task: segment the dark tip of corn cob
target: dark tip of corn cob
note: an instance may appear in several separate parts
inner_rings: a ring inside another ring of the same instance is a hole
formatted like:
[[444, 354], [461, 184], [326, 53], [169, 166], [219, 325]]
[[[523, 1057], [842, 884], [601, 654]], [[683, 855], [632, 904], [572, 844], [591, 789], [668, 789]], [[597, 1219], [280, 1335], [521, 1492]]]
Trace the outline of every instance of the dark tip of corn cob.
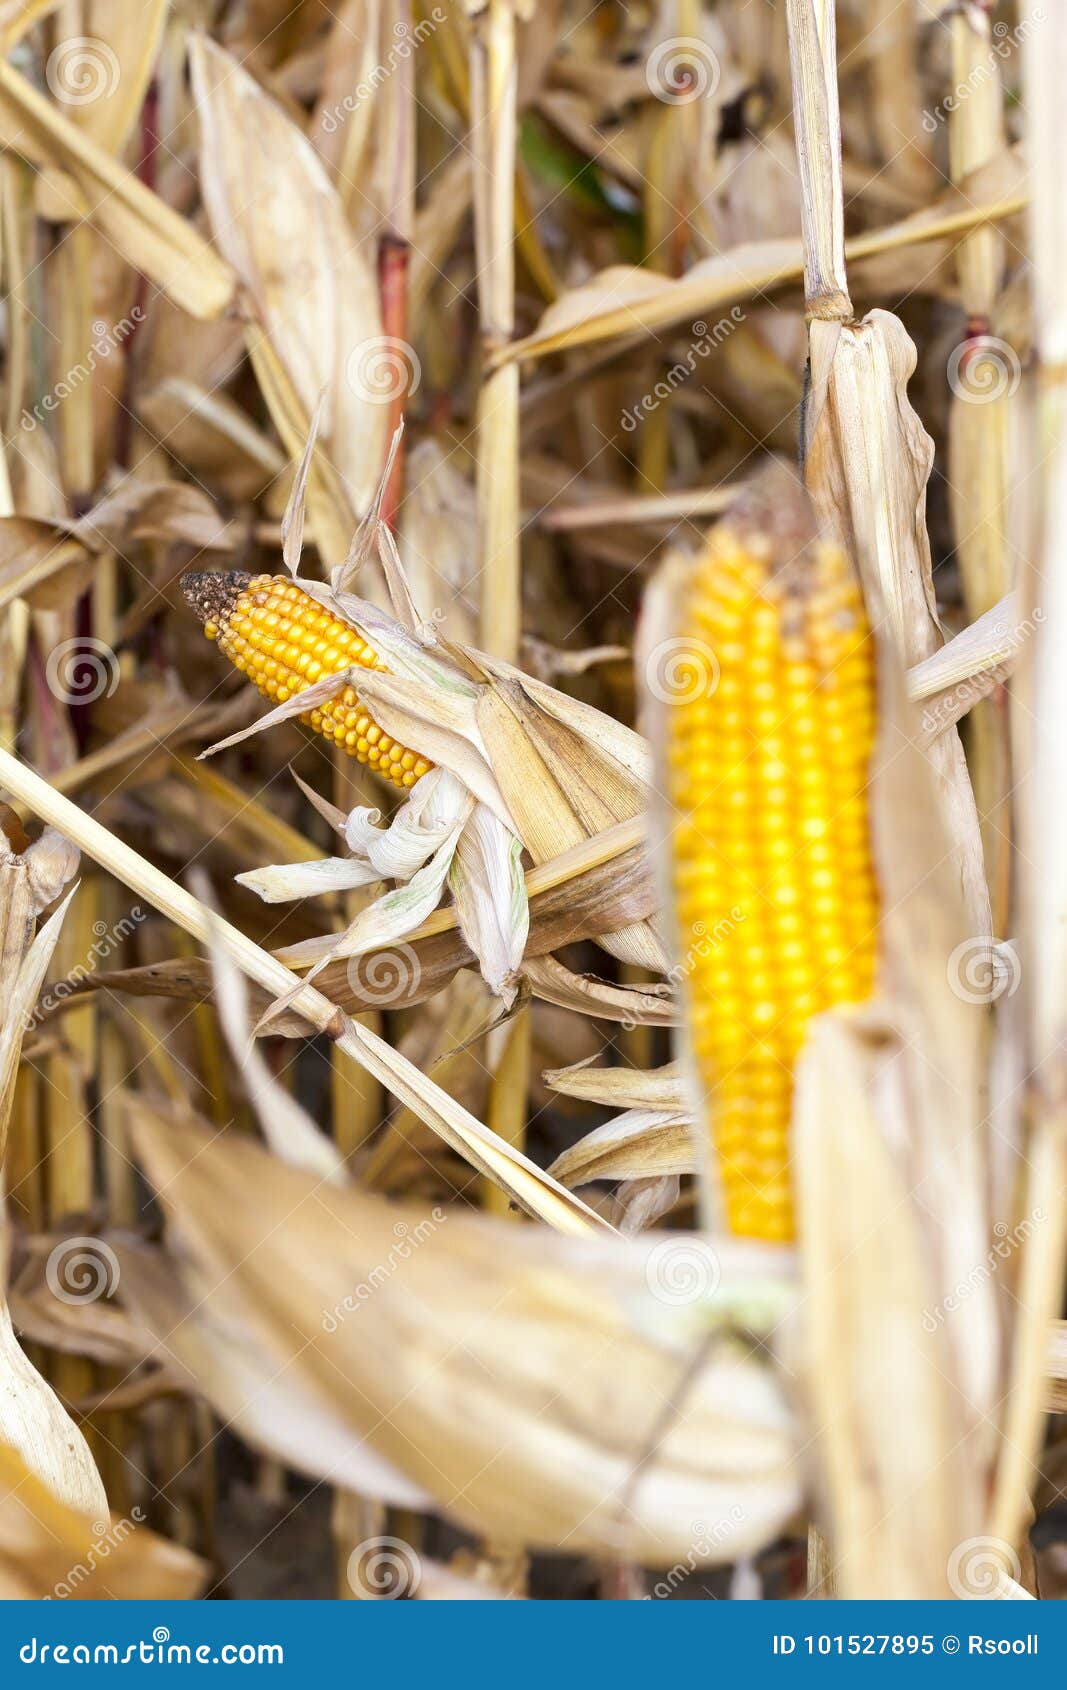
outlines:
[[228, 620], [241, 594], [246, 591], [252, 579], [249, 573], [235, 570], [223, 572], [187, 572], [180, 577], [180, 585], [185, 598], [202, 625], [209, 623], [221, 624]]
[[289, 578], [230, 571], [185, 574], [181, 580], [182, 591], [210, 639], [271, 703], [284, 704], [318, 681], [338, 675], [337, 693], [301, 714], [301, 721], [397, 786], [408, 790], [432, 766], [427, 760], [385, 734], [363, 706], [354, 687], [344, 679], [345, 672], [356, 668], [384, 670], [384, 665], [359, 628], [335, 615]]

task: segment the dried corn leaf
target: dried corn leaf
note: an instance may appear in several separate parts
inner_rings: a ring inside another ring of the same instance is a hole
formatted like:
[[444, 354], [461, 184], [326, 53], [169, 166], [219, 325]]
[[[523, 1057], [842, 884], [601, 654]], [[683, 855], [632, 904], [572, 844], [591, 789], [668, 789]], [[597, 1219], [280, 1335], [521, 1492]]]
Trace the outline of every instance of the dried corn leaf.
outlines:
[[105, 151], [118, 158], [141, 115], [146, 91], [155, 72], [170, 0], [148, 0], [132, 9], [126, 0], [83, 0], [80, 18], [82, 34], [60, 37], [47, 62], [47, 82], [55, 97], [66, 105], [72, 121]]
[[685, 1099], [684, 1081], [680, 1063], [670, 1063], [658, 1069], [647, 1071], [621, 1067], [604, 1068], [592, 1065], [596, 1058], [562, 1069], [545, 1071], [544, 1082], [554, 1090], [567, 1096], [625, 1110], [650, 1109], [672, 1112], [682, 1109]]
[[391, 1496], [389, 1470], [406, 1476], [401, 1494], [429, 1496], [467, 1528], [500, 1538], [666, 1564], [691, 1547], [694, 1520], [715, 1523], [705, 1531], [720, 1558], [747, 1553], [776, 1534], [799, 1503], [794, 1422], [772, 1375], [729, 1330], [734, 1321], [777, 1322], [787, 1310], [791, 1292], [757, 1248], [726, 1247], [717, 1291], [704, 1316], [721, 1334], [704, 1355], [694, 1349], [694, 1304], [680, 1321], [654, 1293], [665, 1250], [687, 1245], [674, 1237], [582, 1249], [544, 1232], [485, 1222], [439, 1209], [430, 1214], [358, 1193], [327, 1190], [245, 1143], [158, 1124], [148, 1111], [135, 1128], [138, 1149], [181, 1247], [173, 1279], [151, 1285], [131, 1273], [143, 1312], [171, 1351], [188, 1357], [215, 1405], [255, 1440], [317, 1474]]
[[364, 514], [374, 496], [386, 442], [386, 411], [375, 388], [376, 368], [391, 350], [383, 337], [374, 272], [352, 234], [339, 199], [312, 147], [291, 120], [234, 59], [204, 37], [191, 42], [191, 67], [202, 127], [201, 181], [216, 240], [242, 280], [256, 317], [309, 418], [323, 394], [321, 445], [345, 487], [355, 517]]
[[[510, 345], [500, 357], [526, 359], [608, 338], [665, 329], [783, 286], [799, 284], [804, 272], [803, 244], [798, 238], [747, 242], [695, 265], [676, 281], [645, 268], [612, 266], [549, 307], [535, 333]], [[942, 196], [934, 205], [886, 229], [854, 238], [845, 245], [845, 257], [853, 262], [892, 250], [895, 286], [932, 286], [939, 257], [948, 253], [947, 239], [978, 224], [1014, 215], [1026, 204], [1026, 193], [1017, 188], [1004, 194], [1002, 182], [995, 182], [986, 196], [970, 201], [956, 192]], [[906, 273], [901, 266], [902, 252], [909, 262]]]
[[182, 218], [64, 116], [9, 64], [0, 60], [0, 135], [7, 146], [31, 163], [66, 173], [73, 183], [66, 215], [87, 219], [109, 238], [132, 266], [146, 274], [192, 316], [210, 318], [220, 315], [232, 301], [236, 279], [232, 271]]

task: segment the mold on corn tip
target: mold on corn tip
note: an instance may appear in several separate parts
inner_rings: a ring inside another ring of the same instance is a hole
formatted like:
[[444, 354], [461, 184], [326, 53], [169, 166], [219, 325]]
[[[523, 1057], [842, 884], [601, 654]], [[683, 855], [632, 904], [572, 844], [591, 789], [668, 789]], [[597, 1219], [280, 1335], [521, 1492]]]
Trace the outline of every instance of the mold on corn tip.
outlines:
[[[185, 597], [203, 625], [205, 635], [275, 704], [284, 703], [324, 677], [350, 667], [384, 670], [385, 666], [358, 628], [334, 616], [288, 577], [229, 572], [188, 574], [180, 581]], [[301, 714], [301, 721], [400, 788], [410, 788], [432, 765], [425, 759], [385, 734], [360, 702], [356, 688], [345, 684], [334, 697]]]

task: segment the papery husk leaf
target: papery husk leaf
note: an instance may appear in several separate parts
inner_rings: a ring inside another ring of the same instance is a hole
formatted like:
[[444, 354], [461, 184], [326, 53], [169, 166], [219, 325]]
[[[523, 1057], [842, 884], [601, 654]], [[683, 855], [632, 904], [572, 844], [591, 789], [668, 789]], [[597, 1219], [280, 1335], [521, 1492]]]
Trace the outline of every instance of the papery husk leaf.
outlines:
[[695, 1173], [698, 1169], [693, 1121], [687, 1109], [672, 1115], [659, 1110], [633, 1108], [586, 1135], [553, 1161], [549, 1171], [567, 1187], [577, 1187], [595, 1180], [606, 1179], [634, 1180]]
[[[859, 324], [811, 323], [812, 386], [807, 415], [805, 476], [824, 527], [838, 538], [858, 566], [872, 624], [891, 641], [898, 662], [908, 669], [932, 655], [944, 643], [935, 605], [925, 511], [926, 488], [935, 449], [907, 398], [906, 386], [915, 366], [915, 349], [897, 317], [875, 309]], [[928, 747], [927, 758], [937, 777], [938, 801], [948, 821], [957, 873], [965, 892], [972, 936], [990, 933], [991, 920], [981, 838], [973, 794], [958, 733], [950, 725]]]
[[[633, 775], [626, 776], [614, 759], [607, 759], [579, 733], [540, 712], [520, 682], [506, 678], [484, 693], [478, 707], [479, 728], [517, 832], [536, 863], [543, 863], [617, 821], [630, 818], [644, 807], [646, 789]], [[630, 963], [663, 971], [667, 964], [652, 925], [643, 921], [598, 937], [602, 948]]]
[[371, 866], [356, 859], [335, 857], [315, 861], [267, 865], [258, 869], [243, 872], [235, 877], [236, 881], [258, 895], [265, 903], [274, 904], [361, 888], [382, 878]]
[[518, 976], [529, 932], [529, 907], [522, 867], [522, 843], [486, 806], [478, 804], [460, 835], [449, 873], [461, 933], [477, 957], [484, 980], [509, 1009], [515, 998]]
[[[188, 1127], [163, 1130], [148, 1112], [136, 1129], [137, 1147], [182, 1251], [175, 1258], [176, 1282], [155, 1287], [145, 1317], [194, 1362], [202, 1389], [256, 1441], [336, 1483], [371, 1453], [472, 1531], [507, 1540], [667, 1564], [691, 1547], [695, 1519], [725, 1560], [750, 1552], [777, 1534], [798, 1504], [797, 1428], [771, 1371], [727, 1333], [735, 1320], [780, 1321], [792, 1294], [759, 1248], [728, 1244], [720, 1255], [720, 1285], [703, 1318], [722, 1330], [702, 1358], [692, 1304], [681, 1321], [653, 1295], [654, 1251], [666, 1238], [580, 1249], [540, 1229], [522, 1229], [448, 1212], [397, 1206], [360, 1192], [327, 1190], [234, 1138], [214, 1140]], [[363, 1477], [363, 1487], [382, 1495], [386, 1479]], [[235, 1358], [228, 1337], [243, 1330], [242, 1354]]]
[[107, 1495], [87, 1442], [51, 1388], [28, 1359], [15, 1336], [5, 1299], [0, 1304], [0, 1449], [13, 1451], [58, 1504], [88, 1518], [89, 1523], [108, 1519]]
[[[882, 911], [879, 931], [883, 984], [894, 1027], [902, 1042], [899, 1064], [908, 1109], [879, 1111], [882, 1136], [898, 1157], [908, 1191], [920, 1192], [927, 1274], [938, 1306], [986, 1259], [995, 1215], [989, 1213], [983, 1149], [982, 1077], [988, 996], [970, 989], [970, 970], [991, 964], [988, 935], [973, 930], [946, 822], [937, 801], [938, 774], [916, 742], [913, 717], [891, 649], [883, 649], [879, 666], [879, 728], [872, 765], [870, 793], [872, 840]], [[992, 1432], [988, 1420], [999, 1396], [1000, 1344], [996, 1304], [991, 1283], [984, 1281], [945, 1327], [956, 1383], [953, 1441], [966, 1458], [973, 1485]]]
[[678, 1007], [673, 994], [668, 986], [651, 986], [645, 989], [616, 986], [587, 975], [577, 975], [552, 955], [527, 957], [523, 972], [536, 996], [567, 1009], [613, 1021], [629, 1022], [634, 1025], [669, 1026], [678, 1020]]
[[347, 490], [357, 517], [373, 498], [385, 445], [385, 407], [362, 396], [348, 365], [383, 338], [378, 296], [371, 268], [355, 241], [339, 199], [312, 147], [291, 120], [232, 57], [204, 36], [190, 41], [190, 65], [202, 126], [202, 189], [217, 241], [244, 284], [259, 321], [309, 417], [323, 394], [322, 441]]
[[686, 1099], [681, 1063], [673, 1062], [657, 1069], [646, 1071], [621, 1066], [606, 1068], [594, 1066], [596, 1058], [584, 1062], [562, 1069], [546, 1071], [543, 1076], [544, 1082], [554, 1090], [571, 1097], [622, 1109], [649, 1109], [672, 1112], [681, 1110]]
[[795, 1165], [805, 1304], [803, 1379], [818, 1451], [836, 1593], [846, 1599], [940, 1599], [949, 1596], [948, 1570], [952, 1550], [979, 1529], [979, 1497], [963, 1462], [945, 1331], [927, 1315], [939, 1303], [919, 1220], [899, 1158], [885, 1138], [885, 1123], [909, 1107], [896, 1032], [870, 1012], [818, 1016], [798, 1064], [794, 1105]]

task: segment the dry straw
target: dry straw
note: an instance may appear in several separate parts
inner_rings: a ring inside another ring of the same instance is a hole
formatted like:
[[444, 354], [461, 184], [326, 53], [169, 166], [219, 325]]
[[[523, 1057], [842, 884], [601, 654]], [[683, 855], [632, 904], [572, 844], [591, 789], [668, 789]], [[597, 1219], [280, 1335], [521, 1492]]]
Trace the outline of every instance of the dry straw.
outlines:
[[[1059, 1595], [1063, 1380], [1065, 783], [1063, 761], [1065, 217], [1059, 170], [1067, 32], [1059, 3], [1005, 23], [1000, 9], [728, 0], [594, 8], [566, 0], [377, 0], [198, 8], [0, 4], [0, 262], [4, 291], [0, 474], [0, 1139], [6, 1212], [0, 1280], [0, 1585], [3, 1595], [265, 1593], [270, 1553], [228, 1558], [219, 1545], [263, 1539], [320, 1594], [373, 1597], [360, 1546], [399, 1541], [418, 1596], [700, 1593], [834, 1596]], [[265, 700], [198, 633], [181, 577], [259, 686]], [[783, 853], [805, 896], [784, 925], [763, 919]], [[849, 820], [815, 813], [847, 751]], [[59, 1275], [67, 1246], [107, 1270], [84, 1287]], [[291, 1469], [332, 1491], [331, 1523], [290, 1478]], [[707, 915], [728, 880], [750, 922]]]

